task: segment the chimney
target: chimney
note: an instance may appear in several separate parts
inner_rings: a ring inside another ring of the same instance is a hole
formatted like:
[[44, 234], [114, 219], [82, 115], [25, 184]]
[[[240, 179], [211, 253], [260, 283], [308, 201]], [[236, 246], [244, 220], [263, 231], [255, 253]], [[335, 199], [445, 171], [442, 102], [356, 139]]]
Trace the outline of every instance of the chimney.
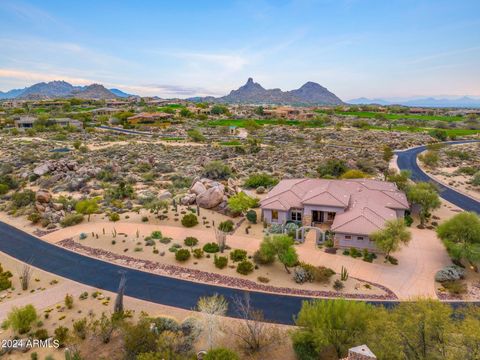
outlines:
[[348, 354], [347, 360], [371, 360], [378, 359], [368, 347], [367, 345], [362, 345], [349, 349]]

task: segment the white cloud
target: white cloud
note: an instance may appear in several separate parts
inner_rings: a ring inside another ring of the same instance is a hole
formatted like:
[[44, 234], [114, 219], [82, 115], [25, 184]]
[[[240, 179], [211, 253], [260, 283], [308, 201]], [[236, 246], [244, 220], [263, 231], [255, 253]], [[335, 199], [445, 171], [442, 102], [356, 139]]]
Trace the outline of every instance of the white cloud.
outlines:
[[185, 60], [192, 65], [199, 66], [203, 64], [218, 66], [226, 70], [233, 71], [238, 71], [245, 67], [249, 62], [247, 58], [243, 56], [234, 54], [210, 53], [196, 53], [194, 52], [190, 53], [178, 53], [174, 54], [174, 56]]

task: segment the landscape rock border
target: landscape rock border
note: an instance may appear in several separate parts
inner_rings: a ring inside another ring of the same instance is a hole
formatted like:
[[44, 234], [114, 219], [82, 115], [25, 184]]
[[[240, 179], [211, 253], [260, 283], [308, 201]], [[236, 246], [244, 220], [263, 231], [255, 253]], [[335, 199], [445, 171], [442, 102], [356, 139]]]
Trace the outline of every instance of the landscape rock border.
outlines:
[[117, 254], [112, 252], [83, 245], [75, 242], [73, 238], [67, 238], [56, 243], [61, 247], [89, 256], [139, 270], [165, 276], [180, 278], [180, 279], [205, 283], [213, 285], [230, 287], [238, 289], [288, 295], [325, 298], [340, 298], [364, 300], [399, 300], [393, 291], [382, 285], [352, 277], [350, 278], [364, 282], [381, 289], [386, 292], [386, 295], [345, 293], [333, 291], [323, 291], [271, 286], [257, 283], [248, 279], [242, 279], [230, 276], [177, 266], [176, 265], [164, 264], [148, 260], [139, 259], [129, 256]]

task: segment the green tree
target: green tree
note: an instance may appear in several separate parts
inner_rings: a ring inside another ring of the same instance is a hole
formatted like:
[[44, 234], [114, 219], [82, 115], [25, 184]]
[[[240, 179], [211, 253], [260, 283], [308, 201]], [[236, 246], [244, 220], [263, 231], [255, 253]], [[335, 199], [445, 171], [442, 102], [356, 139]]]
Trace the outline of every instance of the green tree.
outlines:
[[94, 199], [88, 199], [80, 200], [76, 203], [75, 208], [76, 212], [81, 213], [79, 214], [87, 215], [87, 221], [90, 221], [90, 216], [98, 211], [99, 207], [97, 198], [92, 198]]
[[125, 359], [135, 360], [139, 354], [144, 353], [153, 352], [157, 349], [156, 342], [156, 334], [151, 330], [150, 323], [147, 318], [143, 318], [135, 324], [127, 324], [123, 327]]
[[258, 198], [254, 198], [249, 196], [244, 192], [240, 192], [235, 195], [231, 196], [227, 201], [228, 207], [232, 212], [244, 214], [248, 209], [258, 206]]
[[472, 212], [463, 212], [456, 215], [450, 219], [442, 223], [437, 229], [437, 234], [444, 243], [450, 255], [455, 259], [459, 261], [465, 259], [471, 263], [480, 262], [480, 219], [478, 215]]
[[294, 241], [290, 236], [286, 235], [274, 235], [272, 236], [268, 236], [264, 238], [260, 246], [260, 254], [263, 258], [271, 260], [277, 258], [284, 266], [287, 273], [290, 273], [289, 267], [295, 266], [298, 262], [298, 256], [294, 247]]
[[235, 352], [226, 348], [216, 348], [208, 351], [206, 355], [203, 358], [203, 360], [239, 360], [240, 358]]
[[157, 215], [158, 215], [161, 210], [168, 210], [169, 204], [169, 200], [153, 199], [149, 201], [144, 205], [145, 209], [149, 210], [153, 212]]
[[408, 184], [411, 174], [409, 171], [405, 170], [401, 170], [400, 172], [394, 171], [387, 174], [386, 179], [387, 181], [395, 183], [397, 186], [397, 188], [403, 191], [406, 191], [408, 187]]
[[394, 153], [392, 149], [389, 145], [385, 145], [383, 148], [382, 158], [385, 162], [389, 163], [393, 157], [394, 155]]
[[411, 239], [411, 233], [407, 228], [403, 219], [394, 219], [386, 222], [384, 228], [375, 232], [369, 235], [370, 239], [374, 241], [377, 248], [384, 252], [388, 257], [391, 252], [399, 250], [402, 244], [408, 244]]
[[[318, 359], [323, 358], [322, 355], [332, 349], [338, 358], [342, 358], [346, 355], [349, 348], [357, 345], [363, 343], [365, 337], [368, 324], [374, 312], [372, 306], [362, 302], [349, 301], [343, 300], [323, 300], [307, 301], [303, 302], [302, 307], [296, 320], [296, 325], [300, 328], [293, 332], [292, 337], [294, 349], [297, 355], [304, 354], [300, 359]], [[308, 354], [310, 357], [304, 356]]]
[[416, 204], [420, 206], [420, 213], [419, 213], [421, 225], [424, 226], [425, 222], [431, 216], [431, 211], [440, 207], [441, 203], [437, 191], [433, 185], [429, 183], [421, 182], [408, 188], [407, 195], [408, 199], [411, 203]]
[[37, 319], [37, 313], [35, 307], [30, 304], [19, 308], [15, 307], [8, 313], [7, 318], [4, 324], [8, 327], [13, 329], [13, 331], [20, 334], [24, 334], [31, 330], [31, 326]]
[[418, 159], [424, 164], [429, 167], [433, 167], [437, 166], [440, 158], [438, 153], [439, 152], [434, 150], [430, 150], [425, 152], [425, 154], [421, 155], [418, 156]]

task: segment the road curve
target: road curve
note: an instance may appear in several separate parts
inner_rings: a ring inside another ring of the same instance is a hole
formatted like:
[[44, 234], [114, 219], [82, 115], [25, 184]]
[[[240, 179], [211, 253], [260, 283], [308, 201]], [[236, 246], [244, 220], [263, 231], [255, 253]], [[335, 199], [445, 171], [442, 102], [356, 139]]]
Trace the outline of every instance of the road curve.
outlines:
[[[400, 170], [409, 170], [411, 173], [411, 179], [417, 182], [431, 182], [435, 184], [439, 190], [441, 197], [466, 211], [473, 211], [480, 214], [480, 202], [453, 189], [444, 185], [426, 174], [418, 165], [416, 160], [418, 154], [426, 150], [426, 145], [417, 147], [402, 151], [396, 151], [397, 159], [397, 163]], [[479, 142], [480, 140], [465, 140], [461, 141], [457, 141], [445, 142], [445, 144], [458, 144], [474, 142]]]

